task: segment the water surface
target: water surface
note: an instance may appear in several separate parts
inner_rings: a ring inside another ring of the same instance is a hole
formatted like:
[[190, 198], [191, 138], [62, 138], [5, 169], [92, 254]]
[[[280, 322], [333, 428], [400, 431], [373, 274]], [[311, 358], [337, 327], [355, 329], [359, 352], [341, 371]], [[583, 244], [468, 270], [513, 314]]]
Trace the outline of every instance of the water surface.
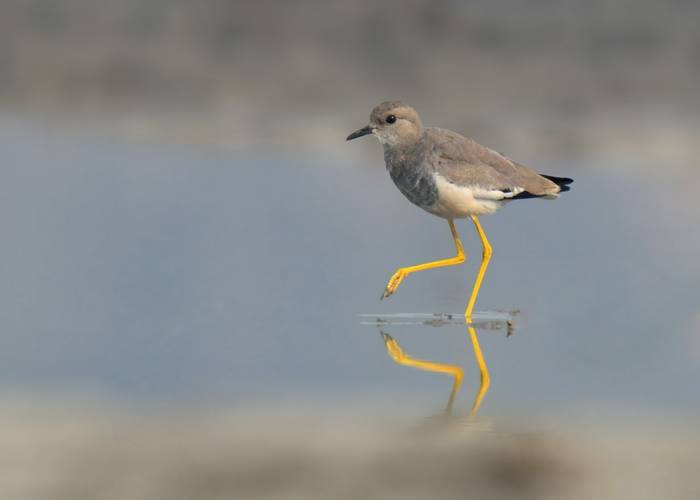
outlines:
[[[383, 167], [379, 147], [371, 162], [349, 160], [341, 153], [312, 158], [285, 158], [273, 155], [200, 151], [63, 136], [32, 128], [6, 127], [0, 137], [2, 151], [0, 282], [0, 388], [6, 393], [94, 394], [142, 405], [201, 402], [241, 408], [251, 404], [349, 404], [396, 407], [426, 416], [444, 407], [452, 383], [448, 377], [398, 366], [388, 356], [377, 327], [362, 324], [361, 314], [462, 312], [482, 253], [471, 223], [462, 220], [457, 226], [469, 257], [466, 265], [411, 274], [391, 299], [378, 301], [386, 281], [396, 267], [449, 256], [454, 251], [447, 223], [411, 206], [392, 185]], [[574, 176], [573, 190], [557, 201], [519, 200], [482, 222], [495, 251], [477, 305], [477, 310], [519, 310], [518, 330], [509, 337], [499, 331], [480, 331], [479, 338], [493, 381], [480, 413], [496, 419], [531, 415], [586, 418], [613, 413], [691, 418], [698, 416], [697, 381], [700, 375], [700, 292], [697, 179], [643, 165], [585, 165], [553, 160], [540, 166], [545, 173]], [[467, 412], [479, 377], [464, 325], [441, 325], [389, 325], [386, 330], [410, 354], [463, 366], [466, 377], [454, 408]]]

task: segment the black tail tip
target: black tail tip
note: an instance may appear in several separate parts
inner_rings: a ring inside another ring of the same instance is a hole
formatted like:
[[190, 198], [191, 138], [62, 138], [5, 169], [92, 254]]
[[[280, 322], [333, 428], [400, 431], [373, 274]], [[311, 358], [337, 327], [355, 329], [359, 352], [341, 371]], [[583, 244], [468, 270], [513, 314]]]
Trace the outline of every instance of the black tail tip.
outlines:
[[574, 180], [570, 178], [563, 177], [559, 177], [546, 175], [541, 176], [553, 182], [559, 186], [562, 187], [561, 191], [567, 191], [571, 188], [568, 188], [564, 189], [563, 187], [568, 185], [574, 182]]

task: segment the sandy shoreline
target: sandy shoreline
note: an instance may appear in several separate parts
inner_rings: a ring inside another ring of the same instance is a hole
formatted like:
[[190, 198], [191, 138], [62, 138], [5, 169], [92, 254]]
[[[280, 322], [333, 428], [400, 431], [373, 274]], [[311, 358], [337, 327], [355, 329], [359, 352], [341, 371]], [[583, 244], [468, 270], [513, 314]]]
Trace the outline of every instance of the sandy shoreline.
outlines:
[[700, 485], [696, 474], [700, 458], [700, 441], [696, 433], [675, 429], [576, 431], [531, 432], [457, 420], [434, 419], [420, 423], [374, 423], [365, 419], [302, 417], [298, 414], [249, 414], [216, 412], [185, 416], [96, 411], [81, 407], [7, 404], [0, 419], [1, 464], [0, 494], [3, 498], [24, 499], [92, 499], [339, 498], [588, 498], [613, 499], [694, 498]]

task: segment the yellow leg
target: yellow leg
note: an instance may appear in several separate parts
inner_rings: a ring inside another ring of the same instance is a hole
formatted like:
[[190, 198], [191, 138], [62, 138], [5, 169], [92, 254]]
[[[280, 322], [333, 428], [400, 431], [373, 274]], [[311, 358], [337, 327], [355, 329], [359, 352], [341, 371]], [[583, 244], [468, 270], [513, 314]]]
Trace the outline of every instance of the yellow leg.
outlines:
[[492, 253], [492, 248], [489, 243], [477, 217], [478, 216], [470, 216], [480, 237], [483, 248], [482, 260], [465, 312], [465, 318], [468, 324], [471, 323], [472, 318], [471, 317], [478, 293], [482, 283], [484, 275], [488, 266]]
[[461, 264], [466, 260], [462, 244], [456, 231], [454, 224], [452, 220], [448, 220], [457, 253], [455, 257], [440, 260], [412, 266], [400, 268], [395, 272], [389, 280], [381, 297], [382, 299], [388, 297], [394, 293], [405, 277], [414, 272], [441, 267]]
[[452, 388], [446, 410], [450, 412], [456, 395], [460, 389], [463, 377], [463, 370], [458, 366], [416, 359], [406, 355], [396, 341], [388, 334], [381, 332], [383, 338], [389, 355], [395, 362], [402, 365], [436, 373], [445, 373], [451, 375], [454, 379]]
[[477, 337], [476, 332], [473, 326], [468, 325], [467, 327], [471, 340], [475, 356], [480, 372], [480, 386], [475, 396], [469, 416], [470, 419], [475, 417], [481, 405], [482, 401], [490, 386], [490, 377]]

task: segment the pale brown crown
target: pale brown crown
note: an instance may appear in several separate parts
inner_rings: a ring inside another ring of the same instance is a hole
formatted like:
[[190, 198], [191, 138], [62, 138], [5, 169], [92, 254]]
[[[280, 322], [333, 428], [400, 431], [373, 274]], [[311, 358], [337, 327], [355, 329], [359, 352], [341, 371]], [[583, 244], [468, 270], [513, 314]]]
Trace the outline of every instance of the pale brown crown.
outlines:
[[386, 118], [391, 115], [404, 119], [422, 128], [422, 123], [415, 109], [399, 101], [385, 101], [376, 106], [372, 111], [370, 117], [370, 123], [376, 126], [386, 124]]

